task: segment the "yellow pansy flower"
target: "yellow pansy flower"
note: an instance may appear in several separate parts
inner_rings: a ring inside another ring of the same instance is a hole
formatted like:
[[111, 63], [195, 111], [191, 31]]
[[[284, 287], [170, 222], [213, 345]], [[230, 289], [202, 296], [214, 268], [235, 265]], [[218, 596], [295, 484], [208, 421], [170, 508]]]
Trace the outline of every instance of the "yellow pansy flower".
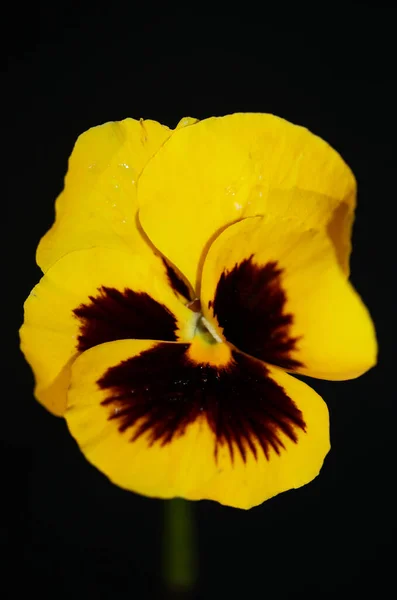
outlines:
[[283, 491], [305, 485], [318, 474], [330, 446], [328, 409], [317, 393], [289, 372], [333, 380], [356, 378], [376, 364], [377, 344], [371, 317], [348, 280], [351, 230], [357, 193], [354, 176], [336, 151], [309, 131], [269, 114], [237, 114], [204, 120], [183, 119], [174, 131], [153, 121], [126, 120], [93, 128], [79, 137], [70, 159], [64, 189], [56, 203], [56, 222], [38, 245], [37, 261], [44, 275], [25, 303], [25, 320], [21, 330], [22, 349], [34, 372], [36, 398], [50, 411], [63, 417], [86, 458], [118, 485], [144, 495], [163, 498], [209, 499], [240, 508], [250, 508]]

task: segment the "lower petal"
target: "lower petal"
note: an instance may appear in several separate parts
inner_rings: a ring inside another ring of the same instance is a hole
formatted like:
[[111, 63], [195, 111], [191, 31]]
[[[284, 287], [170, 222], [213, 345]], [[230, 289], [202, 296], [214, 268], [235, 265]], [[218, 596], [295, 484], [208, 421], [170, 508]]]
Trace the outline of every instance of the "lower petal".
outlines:
[[250, 508], [279, 493], [306, 484], [318, 474], [329, 448], [329, 428], [327, 407], [320, 397], [305, 384], [283, 372], [228, 348], [225, 344], [209, 344], [195, 339], [192, 344], [129, 340], [108, 343], [91, 349], [80, 356], [73, 365], [66, 418], [69, 428], [87, 459], [117, 485], [144, 495], [163, 498], [182, 497], [193, 500], [208, 499], [239, 508]]

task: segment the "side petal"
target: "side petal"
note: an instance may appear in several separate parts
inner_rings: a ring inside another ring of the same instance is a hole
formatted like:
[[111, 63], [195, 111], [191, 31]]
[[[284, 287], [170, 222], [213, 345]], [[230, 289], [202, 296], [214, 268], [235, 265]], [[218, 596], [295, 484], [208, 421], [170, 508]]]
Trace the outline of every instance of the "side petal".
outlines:
[[329, 427], [327, 407], [318, 395], [305, 384], [278, 370], [234, 351], [229, 351], [230, 359], [220, 365], [217, 345], [207, 345], [208, 362], [196, 362], [195, 344], [169, 343], [156, 343], [148, 341], [118, 341], [96, 347], [81, 355], [73, 365], [66, 419], [70, 430], [87, 459], [117, 485], [141, 494], [161, 498], [182, 497], [194, 500], [208, 499], [239, 508], [250, 508], [283, 491], [306, 484], [318, 474], [329, 448]]
[[119, 122], [111, 122], [92, 128], [80, 136], [75, 145], [69, 161], [64, 187], [56, 203], [56, 219], [54, 224], [41, 240], [37, 252], [37, 263], [44, 272], [61, 257], [72, 251], [98, 246], [104, 246], [120, 248], [126, 246], [138, 252], [144, 251], [146, 245], [140, 235], [136, 220], [136, 185], [140, 174], [145, 165], [172, 133], [170, 129], [154, 121], [126, 119]]
[[218, 333], [240, 350], [269, 363], [314, 377], [335, 380], [351, 379], [360, 375], [376, 364], [377, 344], [373, 325], [367, 310], [351, 285], [346, 279], [337, 262], [334, 249], [324, 232], [304, 227], [296, 220], [265, 217], [252, 217], [230, 226], [215, 241], [211, 247], [204, 264], [202, 290], [202, 303], [204, 316], [209, 322], [219, 325]]
[[211, 118], [177, 131], [163, 146], [142, 172], [138, 190], [138, 202], [140, 209], [140, 222], [153, 243], [180, 268], [193, 285], [199, 281], [202, 262], [211, 241], [224, 227], [244, 217], [267, 214], [275, 216], [293, 216], [310, 226], [325, 228], [333, 242], [342, 267], [347, 273], [350, 250], [350, 235], [355, 203], [356, 187], [354, 176], [337, 152], [325, 142], [305, 129], [269, 114], [236, 114], [218, 118]]
[[25, 303], [25, 320], [20, 332], [22, 350], [33, 369], [36, 380], [35, 395], [50, 411], [58, 415], [63, 414], [66, 406], [66, 391], [69, 383], [70, 365], [78, 354], [95, 345], [114, 340], [128, 338], [173, 340], [190, 338], [194, 331], [194, 315], [182, 302], [169, 284], [169, 274], [161, 259], [153, 256], [151, 262], [145, 257], [109, 249], [95, 248], [68, 254], [52, 266], [33, 290]]

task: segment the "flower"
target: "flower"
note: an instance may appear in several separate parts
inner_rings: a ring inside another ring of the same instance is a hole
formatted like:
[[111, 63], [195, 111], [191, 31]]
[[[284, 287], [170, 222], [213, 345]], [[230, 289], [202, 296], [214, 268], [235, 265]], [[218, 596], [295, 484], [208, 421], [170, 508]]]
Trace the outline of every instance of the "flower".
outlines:
[[118, 486], [146, 495], [164, 498], [211, 499], [227, 505], [248, 509], [281, 492], [307, 484], [318, 474], [330, 446], [327, 404], [307, 385], [288, 372], [333, 380], [353, 379], [376, 364], [376, 337], [369, 314], [348, 280], [351, 230], [357, 192], [354, 176], [335, 150], [307, 130], [268, 114], [236, 114], [207, 120], [183, 119], [174, 132], [155, 122], [129, 119], [92, 128], [79, 138], [71, 156], [63, 190], [56, 203], [56, 222], [38, 245], [37, 262], [45, 274], [25, 303], [25, 320], [21, 330], [22, 349], [35, 374], [37, 399], [51, 412], [63, 417], [86, 458]]

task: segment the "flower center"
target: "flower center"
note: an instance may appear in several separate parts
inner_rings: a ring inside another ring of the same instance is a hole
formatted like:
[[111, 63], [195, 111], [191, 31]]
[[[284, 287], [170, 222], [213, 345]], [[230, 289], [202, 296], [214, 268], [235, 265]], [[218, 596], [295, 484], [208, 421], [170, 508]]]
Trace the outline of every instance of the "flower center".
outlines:
[[224, 340], [218, 334], [213, 326], [203, 315], [201, 311], [201, 306], [200, 299], [196, 298], [187, 304], [187, 307], [194, 312], [194, 332], [193, 337], [197, 335], [204, 341], [210, 344], [223, 343]]
[[200, 314], [196, 326], [196, 334], [203, 338], [207, 343], [211, 344], [222, 343], [223, 341], [217, 333], [214, 328], [200, 312]]

